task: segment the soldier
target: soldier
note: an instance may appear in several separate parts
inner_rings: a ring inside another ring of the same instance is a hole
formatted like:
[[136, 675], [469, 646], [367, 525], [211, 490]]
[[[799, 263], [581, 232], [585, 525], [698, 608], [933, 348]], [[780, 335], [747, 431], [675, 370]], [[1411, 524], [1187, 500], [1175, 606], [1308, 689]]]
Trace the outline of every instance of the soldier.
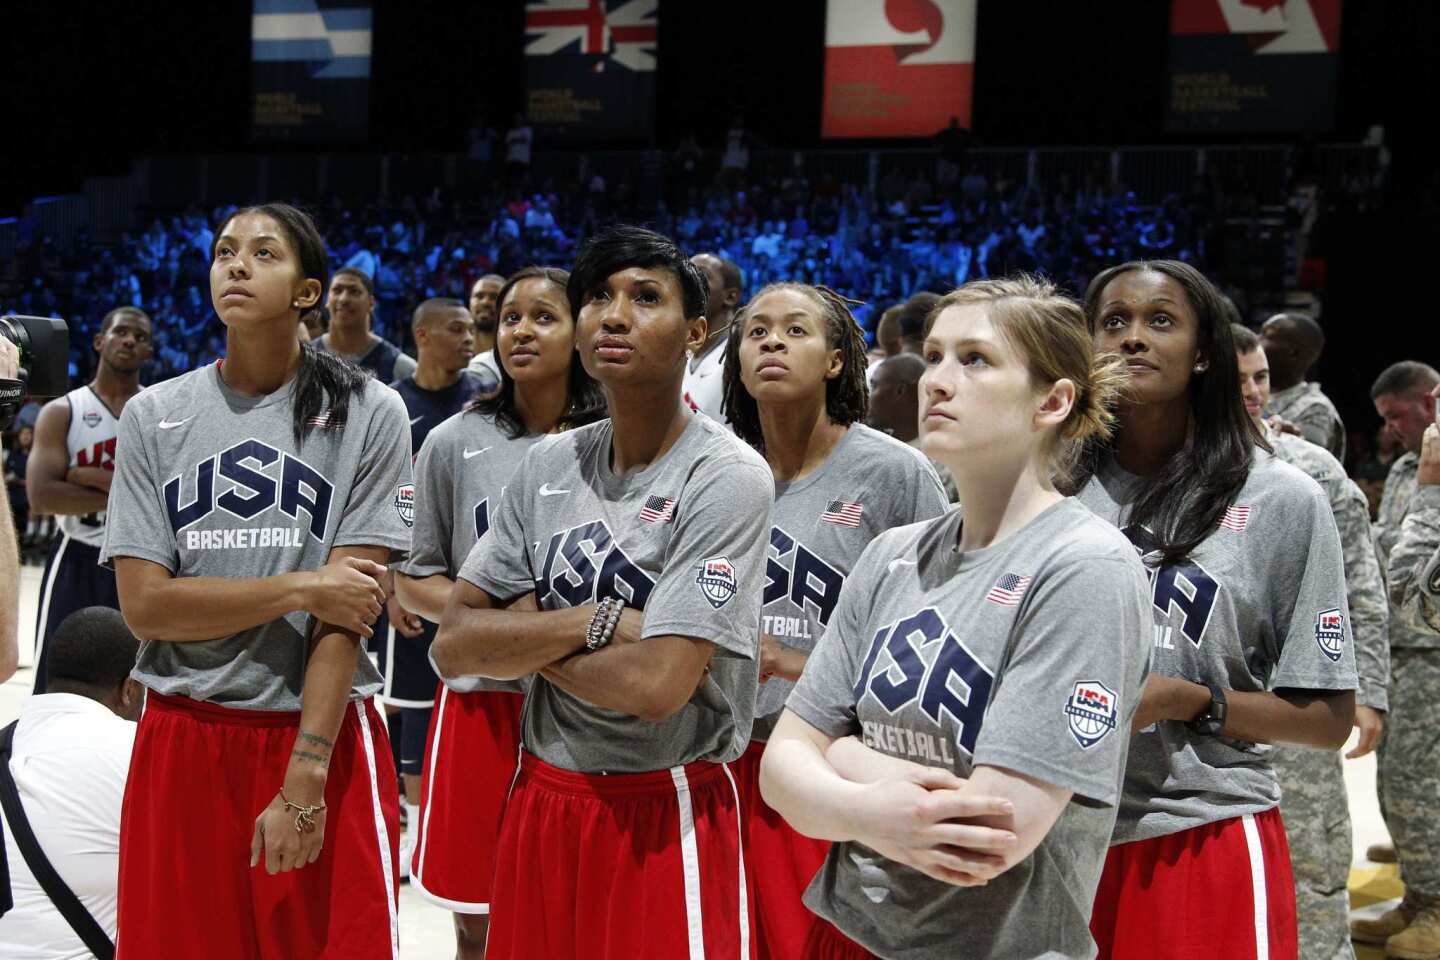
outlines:
[[1317, 384], [1305, 380], [1305, 374], [1320, 357], [1324, 344], [1324, 336], [1318, 324], [1306, 314], [1286, 313], [1273, 316], [1262, 327], [1261, 339], [1270, 368], [1273, 393], [1267, 413], [1297, 425], [1305, 439], [1327, 449], [1341, 462], [1345, 460], [1346, 438], [1344, 426], [1334, 405]]
[[[1373, 543], [1365, 496], [1330, 453], [1314, 443], [1267, 426], [1261, 416], [1271, 394], [1267, 356], [1256, 334], [1237, 323], [1232, 326], [1237, 351], [1242, 395], [1248, 414], [1267, 435], [1277, 457], [1302, 470], [1318, 482], [1326, 494], [1340, 532], [1357, 670], [1359, 677], [1355, 724], [1360, 730], [1360, 741], [1347, 757], [1356, 758], [1372, 752], [1382, 733], [1389, 673], [1388, 616], [1383, 581]], [[1281, 746], [1270, 757], [1282, 786], [1281, 809], [1290, 848], [1295, 879], [1300, 957], [1306, 960], [1354, 960], [1348, 925], [1349, 899], [1347, 890], [1352, 838], [1342, 763], [1338, 753]]]
[[[1388, 430], [1399, 439], [1407, 452], [1392, 464], [1379, 511], [1377, 535], [1382, 564], [1400, 561], [1386, 574], [1391, 603], [1391, 699], [1393, 706], [1388, 733], [1379, 750], [1378, 781], [1382, 810], [1394, 842], [1405, 887], [1405, 901], [1376, 919], [1352, 921], [1352, 936], [1359, 942], [1384, 943], [1389, 956], [1408, 958], [1440, 958], [1440, 825], [1435, 820], [1440, 784], [1440, 748], [1434, 734], [1440, 715], [1433, 692], [1440, 687], [1440, 631], [1409, 623], [1394, 601], [1403, 596], [1415, 564], [1406, 562], [1412, 547], [1396, 553], [1403, 529], [1419, 540], [1435, 494], [1417, 492], [1422, 439], [1435, 414], [1434, 388], [1440, 383], [1440, 373], [1424, 363], [1405, 361], [1389, 366], [1376, 380], [1370, 395]], [[1433, 453], [1427, 475], [1433, 476]]]
[[[1390, 596], [1409, 624], [1440, 633], [1440, 420], [1425, 429], [1416, 475], [1417, 488], [1399, 537], [1391, 552], [1389, 566]], [[1432, 397], [1440, 393], [1439, 387]]]

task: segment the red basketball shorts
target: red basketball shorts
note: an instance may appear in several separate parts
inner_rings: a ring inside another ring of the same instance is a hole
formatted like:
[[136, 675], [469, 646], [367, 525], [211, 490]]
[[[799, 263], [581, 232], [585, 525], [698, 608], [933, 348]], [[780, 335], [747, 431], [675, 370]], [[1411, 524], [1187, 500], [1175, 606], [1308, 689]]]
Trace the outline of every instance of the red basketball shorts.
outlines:
[[1099, 960], [1214, 960], [1296, 960], [1298, 950], [1296, 909], [1290, 857], [1283, 823], [1278, 808], [1195, 827], [1175, 834], [1110, 847], [1092, 911], [1091, 931], [1099, 947]]
[[740, 758], [731, 766], [740, 796], [742, 832], [752, 885], [756, 922], [753, 936], [757, 960], [790, 960], [801, 956], [811, 927], [818, 920], [800, 899], [810, 882], [822, 866], [829, 848], [829, 842], [805, 837], [794, 830], [761, 797], [758, 783], [761, 757], [765, 747], [764, 741], [753, 741]]
[[809, 931], [801, 952], [795, 955], [803, 960], [879, 960], [874, 955], [861, 946], [850, 940], [828, 921], [817, 918]]
[[653, 958], [688, 960], [752, 960], [750, 911], [740, 833], [738, 796], [727, 767], [705, 762], [640, 774], [588, 775], [562, 770], [522, 753], [518, 777], [505, 812], [498, 852], [486, 960], [631, 960]]
[[422, 782], [419, 828], [411, 864], [411, 882], [417, 891], [436, 904], [457, 913], [488, 914], [496, 848], [506, 800], [516, 773], [520, 738], [520, 714], [524, 694], [504, 692], [457, 693], [441, 684], [429, 725]]
[[327, 808], [323, 852], [314, 864], [273, 876], [249, 863], [255, 820], [280, 789], [299, 724], [299, 713], [230, 709], [200, 701], [151, 693], [138, 728], [122, 811], [119, 872], [117, 957], [122, 960], [180, 957], [210, 960], [340, 960], [395, 960], [398, 956], [397, 881], [398, 785], [383, 720], [370, 702], [349, 704], [333, 750], [324, 797]]

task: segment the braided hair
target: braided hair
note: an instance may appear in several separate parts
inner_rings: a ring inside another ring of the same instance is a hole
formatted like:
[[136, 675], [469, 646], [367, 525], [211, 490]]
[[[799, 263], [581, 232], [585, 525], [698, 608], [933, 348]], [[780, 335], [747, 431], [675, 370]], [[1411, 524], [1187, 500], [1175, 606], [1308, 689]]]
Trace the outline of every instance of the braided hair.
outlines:
[[765, 449], [757, 402], [744, 387], [740, 372], [739, 349], [744, 334], [746, 314], [751, 306], [768, 293], [780, 291], [792, 291], [807, 297], [818, 306], [825, 324], [828, 347], [841, 350], [842, 369], [840, 374], [826, 382], [826, 415], [833, 424], [848, 426], [866, 419], [869, 395], [866, 374], [868, 362], [863, 330], [850, 311], [850, 306], [859, 304], [825, 286], [788, 282], [779, 282], [765, 286], [737, 315], [725, 347], [724, 382], [722, 410], [737, 435], [763, 453]]

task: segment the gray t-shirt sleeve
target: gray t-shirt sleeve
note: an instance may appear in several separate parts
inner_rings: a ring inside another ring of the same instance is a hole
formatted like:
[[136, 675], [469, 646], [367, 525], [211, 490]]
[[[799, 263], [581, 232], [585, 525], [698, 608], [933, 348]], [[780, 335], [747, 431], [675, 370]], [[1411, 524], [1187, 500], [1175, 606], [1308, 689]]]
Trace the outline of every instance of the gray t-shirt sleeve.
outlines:
[[1131, 718], [1139, 702], [1140, 674], [1133, 639], [1148, 630], [1150, 617], [1145, 574], [1138, 560], [1087, 558], [1042, 575], [1028, 591], [1012, 633], [1012, 645], [977, 740], [973, 763], [1019, 772], [1108, 806], [1118, 802]]
[[664, 635], [677, 635], [713, 642], [722, 654], [753, 660], [758, 656], [760, 607], [774, 498], [772, 474], [757, 465], [712, 457], [704, 461], [687, 482], [675, 516], [675, 528], [668, 545], [662, 573], [646, 603], [642, 639]]
[[119, 423], [116, 445], [117, 454], [109, 497], [105, 539], [101, 551], [101, 562], [109, 565], [116, 556], [136, 557], [160, 564], [174, 574], [179, 566], [178, 546], [163, 498], [162, 486], [167, 478], [161, 477], [155, 467], [147, 429], [139, 423], [142, 405], [132, 400], [124, 409]]
[[501, 602], [507, 602], [518, 596], [535, 590], [535, 578], [530, 566], [524, 513], [531, 476], [530, 465], [537, 448], [532, 448], [521, 463], [490, 514], [490, 527], [470, 551], [459, 572], [459, 578], [471, 583]]
[[871, 640], [863, 635], [872, 599], [868, 585], [874, 583], [883, 569], [873, 558], [885, 556], [886, 535], [882, 534], [865, 548], [852, 571], [824, 633], [809, 656], [802, 673], [786, 702], [786, 708], [826, 736], [838, 738], [859, 732], [856, 686], [859, 680], [861, 648]]
[[1269, 688], [1353, 690], [1358, 686], [1341, 542], [1333, 513], [1323, 492], [1312, 481], [1308, 495], [1289, 501], [1295, 508], [1281, 521], [1289, 539], [1284, 549], [1275, 552], [1276, 559], [1290, 568], [1270, 580], [1274, 637], [1281, 648]]
[[393, 370], [393, 376], [395, 380], [402, 380], [413, 375], [418, 366], [417, 360], [402, 351], [396, 358]]
[[913, 495], [915, 509], [908, 522], [912, 523], [928, 520], [943, 514], [951, 505], [948, 495], [936, 470], [927, 459], [920, 459], [919, 468], [912, 474], [915, 478], [915, 489]]
[[453, 523], [467, 521], [464, 517], [452, 517], [455, 445], [450, 440], [449, 432], [437, 429], [429, 433], [414, 463], [415, 491], [414, 523], [408, 557], [399, 565], [400, 572], [414, 578], [449, 574], [448, 546], [452, 543]]
[[359, 467], [339, 524], [333, 547], [352, 545], [383, 546], [402, 553], [409, 548], [413, 509], [410, 436], [407, 412], [402, 399], [395, 391], [371, 381], [364, 386], [367, 392], [379, 391], [381, 395], [366, 427]]

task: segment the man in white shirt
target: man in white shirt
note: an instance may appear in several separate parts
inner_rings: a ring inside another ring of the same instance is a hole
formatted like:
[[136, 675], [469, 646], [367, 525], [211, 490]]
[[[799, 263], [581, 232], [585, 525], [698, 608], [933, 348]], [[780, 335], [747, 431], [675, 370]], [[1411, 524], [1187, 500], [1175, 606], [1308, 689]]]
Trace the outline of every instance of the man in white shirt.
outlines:
[[681, 394], [692, 410], [702, 413], [721, 423], [729, 423], [721, 411], [724, 385], [723, 367], [726, 353], [725, 346], [737, 309], [743, 298], [743, 276], [738, 265], [713, 253], [701, 253], [692, 257], [691, 261], [704, 275], [708, 284], [708, 298], [706, 308], [708, 331], [704, 346], [689, 359]]
[[[28, 821], [44, 856], [112, 941], [116, 934], [118, 860], [121, 809], [136, 726], [143, 702], [143, 688], [129, 676], [138, 652], [138, 643], [116, 609], [89, 606], [74, 613], [63, 622], [52, 639], [51, 681], [47, 693], [29, 697], [22, 706], [14, 736], [9, 767]], [[92, 956], [34, 877], [17, 844], [8, 819], [1, 815], [13, 908], [0, 917], [0, 956], [10, 960], [79, 960]]]

